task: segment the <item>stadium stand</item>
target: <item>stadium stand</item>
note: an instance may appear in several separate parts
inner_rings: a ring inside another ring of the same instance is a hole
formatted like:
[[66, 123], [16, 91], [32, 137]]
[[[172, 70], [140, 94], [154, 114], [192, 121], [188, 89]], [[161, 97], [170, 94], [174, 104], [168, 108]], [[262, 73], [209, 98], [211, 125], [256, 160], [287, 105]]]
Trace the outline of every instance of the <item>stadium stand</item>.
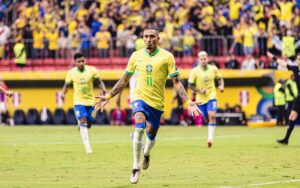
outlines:
[[[204, 0], [177, 0], [169, 1], [147, 0], [139, 0], [129, 1], [125, 0], [107, 1], [79, 1], [73, 0], [57, 1], [40, 0], [18, 1], [7, 0], [2, 3], [0, 14], [0, 70], [20, 70], [13, 64], [25, 53], [27, 66], [21, 70], [33, 70], [64, 69], [70, 67], [72, 54], [76, 51], [83, 51], [89, 58], [89, 63], [103, 69], [124, 67], [127, 62], [127, 58], [134, 50], [143, 47], [143, 43], [140, 39], [143, 30], [147, 24], [151, 24], [159, 28], [161, 32], [161, 47], [168, 49], [181, 59], [178, 64], [180, 68], [191, 68], [195, 63], [195, 55], [201, 49], [206, 50], [211, 55], [217, 57], [221, 68], [225, 68], [224, 64], [227, 60], [227, 54], [233, 54], [237, 56], [243, 56], [237, 61], [241, 64], [244, 55], [254, 55], [255, 59], [266, 62], [262, 68], [270, 68], [264, 57], [268, 49], [276, 54], [282, 54], [292, 58], [299, 49], [300, 18], [299, 9], [299, 1], [282, 0], [278, 1], [264, 0], [247, 1], [239, 0], [218, 1]], [[23, 43], [24, 50], [16, 47], [17, 43]], [[291, 50], [284, 47], [291, 45], [295, 48]]]

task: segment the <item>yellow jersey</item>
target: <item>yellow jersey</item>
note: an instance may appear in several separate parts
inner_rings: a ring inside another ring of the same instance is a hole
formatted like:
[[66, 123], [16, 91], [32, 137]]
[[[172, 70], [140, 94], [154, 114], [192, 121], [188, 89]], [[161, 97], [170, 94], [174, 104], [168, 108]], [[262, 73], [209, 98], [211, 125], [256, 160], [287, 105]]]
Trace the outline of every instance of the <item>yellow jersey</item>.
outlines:
[[192, 69], [192, 70], [189, 77], [189, 83], [194, 84], [196, 88], [201, 89], [206, 89], [206, 93], [204, 94], [197, 93], [196, 97], [196, 101], [201, 103], [202, 104], [206, 104], [209, 100], [216, 99], [217, 99], [217, 95], [215, 83], [215, 79], [219, 79], [222, 78], [221, 74], [217, 67], [213, 65], [208, 64], [206, 68], [204, 70], [202, 66], [200, 66], [200, 65]]
[[65, 83], [69, 84], [73, 84], [74, 92], [73, 98], [74, 100], [74, 105], [78, 105], [93, 106], [95, 101], [94, 98], [94, 93], [93, 88], [94, 80], [99, 79], [98, 72], [96, 68], [91, 66], [85, 65], [84, 67], [84, 71], [80, 72], [77, 67], [75, 67], [68, 71]]
[[126, 74], [136, 74], [136, 86], [133, 92], [132, 101], [138, 100], [138, 99], [142, 100], [150, 106], [158, 110], [163, 111], [164, 107], [165, 91], [165, 84], [168, 76], [173, 77], [178, 76], [178, 71], [175, 64], [175, 60], [173, 55], [169, 52], [161, 48], [157, 48], [155, 52], [150, 55], [144, 47], [132, 54], [129, 60], [128, 64], [126, 68]]

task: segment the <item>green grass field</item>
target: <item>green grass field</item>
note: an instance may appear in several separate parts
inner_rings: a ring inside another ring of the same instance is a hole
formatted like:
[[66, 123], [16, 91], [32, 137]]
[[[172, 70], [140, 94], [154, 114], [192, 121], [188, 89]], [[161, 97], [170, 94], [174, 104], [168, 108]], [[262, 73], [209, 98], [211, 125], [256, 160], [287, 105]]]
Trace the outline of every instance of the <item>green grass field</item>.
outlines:
[[132, 144], [129, 134], [133, 129], [132, 127], [93, 127], [90, 131], [90, 141], [94, 154], [86, 154], [77, 127], [35, 126], [28, 127], [0, 127], [0, 187], [100, 187], [187, 187], [279, 187], [300, 187], [300, 133], [299, 128], [294, 131], [289, 146], [282, 146], [275, 143], [275, 138], [280, 138], [284, 135], [286, 128], [264, 128], [252, 129], [244, 127], [217, 127], [214, 145], [211, 149], [206, 147], [207, 128], [187, 127], [162, 127], [159, 132], [156, 145], [151, 154], [151, 165], [147, 171], [142, 171], [138, 185], [131, 185], [129, 181], [132, 165]]

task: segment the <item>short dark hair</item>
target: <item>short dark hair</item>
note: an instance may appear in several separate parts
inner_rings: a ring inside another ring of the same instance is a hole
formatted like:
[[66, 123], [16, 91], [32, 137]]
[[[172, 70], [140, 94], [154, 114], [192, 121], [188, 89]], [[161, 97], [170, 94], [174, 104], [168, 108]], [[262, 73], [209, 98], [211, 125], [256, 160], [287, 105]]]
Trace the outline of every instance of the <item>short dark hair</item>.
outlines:
[[143, 30], [154, 30], [157, 35], [160, 31], [157, 27], [151, 25], [147, 25], [145, 29]]
[[74, 60], [78, 59], [79, 58], [84, 57], [84, 55], [80, 52], [78, 52], [74, 54]]

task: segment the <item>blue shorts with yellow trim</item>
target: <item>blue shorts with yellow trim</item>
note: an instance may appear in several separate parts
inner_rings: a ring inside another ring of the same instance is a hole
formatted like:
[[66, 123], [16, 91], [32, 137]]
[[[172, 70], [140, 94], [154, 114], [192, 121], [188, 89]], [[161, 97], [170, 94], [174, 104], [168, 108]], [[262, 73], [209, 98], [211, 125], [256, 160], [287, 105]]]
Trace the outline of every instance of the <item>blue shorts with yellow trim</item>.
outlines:
[[79, 120], [83, 118], [87, 118], [88, 122], [93, 122], [94, 118], [93, 118], [92, 114], [94, 110], [94, 107], [92, 106], [79, 105], [75, 105], [74, 108], [75, 115], [77, 120]]
[[131, 104], [133, 108], [133, 115], [138, 112], [141, 112], [145, 114], [146, 118], [146, 119], [151, 125], [152, 126], [157, 129], [159, 128], [160, 124], [161, 117], [163, 113], [163, 111], [158, 110], [152, 107], [147, 104], [142, 100], [136, 100], [131, 103]]
[[211, 111], [215, 111], [216, 113], [218, 106], [218, 104], [216, 99], [212, 99], [214, 100], [210, 100], [206, 103], [202, 105], [198, 105], [198, 106], [202, 113], [205, 118], [208, 118], [208, 112]]

